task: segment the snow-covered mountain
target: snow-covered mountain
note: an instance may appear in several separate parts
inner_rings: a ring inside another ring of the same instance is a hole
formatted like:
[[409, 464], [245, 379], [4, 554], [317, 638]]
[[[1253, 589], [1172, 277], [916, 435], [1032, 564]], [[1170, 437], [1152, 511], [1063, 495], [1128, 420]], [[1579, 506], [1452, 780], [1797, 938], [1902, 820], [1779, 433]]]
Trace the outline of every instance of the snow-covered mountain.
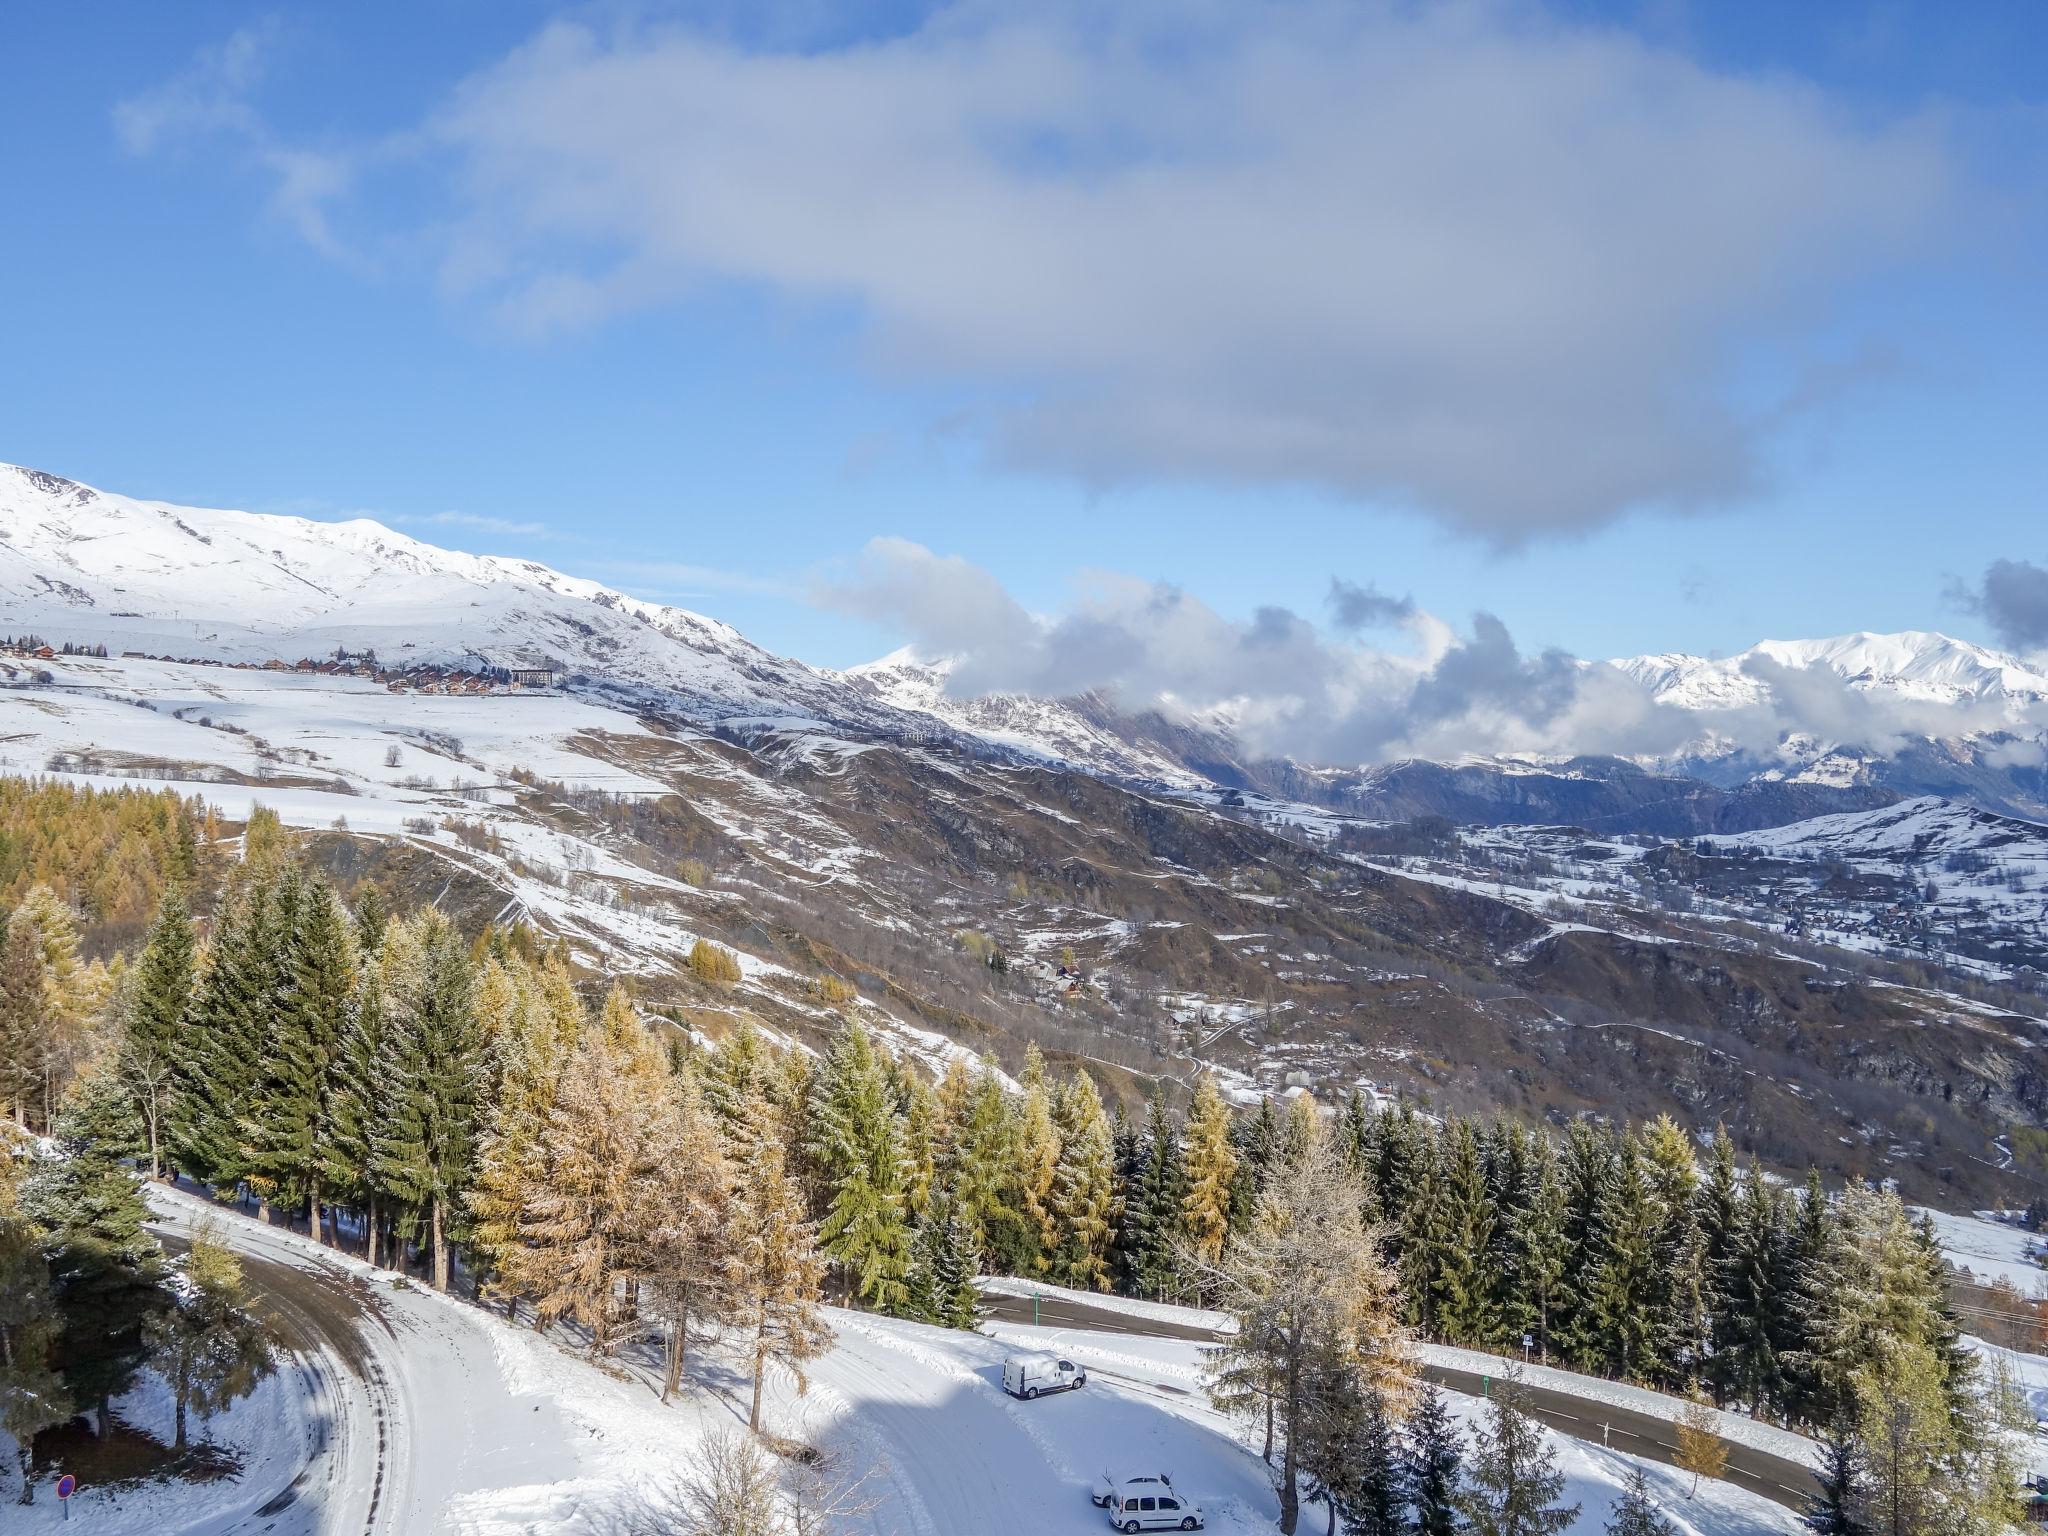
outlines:
[[[1548, 819], [1580, 800], [1590, 825], [1623, 825], [1648, 798], [1667, 807], [1658, 830], [1730, 830], [1931, 792], [2018, 814], [2048, 813], [2048, 677], [2017, 659], [1939, 634], [1915, 632], [1764, 643], [1735, 657], [1641, 656], [1612, 662], [1662, 706], [1698, 717], [1699, 734], [1683, 752], [1662, 758], [1359, 765], [1257, 761], [1239, 747], [1224, 722], [1192, 723], [1095, 697], [950, 696], [947, 665], [902, 651], [842, 673], [772, 654], [712, 617], [642, 600], [528, 560], [465, 554], [431, 545], [366, 519], [342, 522], [177, 506], [114, 495], [39, 471], [0, 464], [0, 630], [153, 655], [259, 662], [374, 649], [385, 665], [561, 665], [584, 689], [726, 725], [813, 719], [858, 736], [969, 741], [981, 752], [1176, 789], [1254, 789], [1372, 816], [1436, 811], [1482, 820]], [[1726, 792], [1779, 783], [1800, 793], [1768, 795], [1735, 813], [1691, 809], [1699, 780]], [[1843, 727], [1864, 718], [1884, 723], [1853, 742]], [[1456, 772], [1456, 795], [1437, 779]]]
[[1618, 659], [1611, 664], [1650, 688], [1658, 703], [1703, 712], [1760, 704], [1770, 696], [1772, 669], [1823, 669], [1862, 693], [1937, 705], [1993, 705], [2005, 709], [2013, 723], [2022, 723], [2027, 709], [2048, 702], [2048, 678], [2017, 658], [1935, 632], [1909, 631], [1890, 634], [1864, 632], [1824, 639], [1763, 642], [1732, 657], [1713, 659], [1675, 652]]
[[57, 646], [69, 641], [170, 656], [258, 662], [373, 649], [385, 664], [538, 666], [550, 661], [610, 685], [668, 692], [714, 716], [813, 716], [834, 721], [876, 716], [874, 703], [834, 674], [767, 652], [721, 622], [682, 609], [646, 602], [531, 561], [459, 553], [422, 542], [367, 519], [338, 522], [176, 506], [110, 494], [40, 471], [0, 465], [0, 629], [36, 633]]

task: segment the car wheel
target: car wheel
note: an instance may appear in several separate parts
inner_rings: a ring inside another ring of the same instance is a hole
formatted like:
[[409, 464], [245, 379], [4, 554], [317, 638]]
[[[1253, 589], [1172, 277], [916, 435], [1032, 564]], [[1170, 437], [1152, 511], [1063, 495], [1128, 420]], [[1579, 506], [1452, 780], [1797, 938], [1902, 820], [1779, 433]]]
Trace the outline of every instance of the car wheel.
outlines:
[[1140, 1529], [1140, 1523], [1135, 1519], [1130, 1519], [1121, 1527], [1127, 1536], [1134, 1536]]
[[1183, 1531], [1192, 1531], [1197, 1529], [1199, 1523], [1192, 1515], [1183, 1519], [1180, 1526]]
[[1025, 1388], [1024, 1397], [1028, 1400], [1035, 1400], [1039, 1395], [1039, 1389], [1034, 1386]]

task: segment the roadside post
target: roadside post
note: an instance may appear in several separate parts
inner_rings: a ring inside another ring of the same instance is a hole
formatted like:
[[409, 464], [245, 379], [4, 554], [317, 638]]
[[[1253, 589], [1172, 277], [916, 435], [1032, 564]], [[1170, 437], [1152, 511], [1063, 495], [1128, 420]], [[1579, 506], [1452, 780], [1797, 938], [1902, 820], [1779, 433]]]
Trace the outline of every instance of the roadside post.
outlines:
[[1032, 1295], [1033, 1307], [1033, 1326], [1038, 1327], [1040, 1316], [1040, 1304], [1042, 1297], [1042, 1293], [1034, 1291]]
[[1526, 1331], [1522, 1337], [1522, 1346], [1524, 1350], [1525, 1366], [1530, 1363], [1530, 1357], [1533, 1346], [1533, 1336]]

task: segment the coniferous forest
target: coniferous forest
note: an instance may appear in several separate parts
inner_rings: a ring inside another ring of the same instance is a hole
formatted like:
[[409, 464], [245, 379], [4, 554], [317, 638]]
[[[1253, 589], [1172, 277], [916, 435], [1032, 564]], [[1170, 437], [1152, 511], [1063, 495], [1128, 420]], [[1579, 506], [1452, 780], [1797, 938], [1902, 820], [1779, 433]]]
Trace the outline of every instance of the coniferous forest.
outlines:
[[[1403, 1343], [1411, 1335], [1643, 1384], [1815, 1433], [1829, 1449], [1817, 1530], [1873, 1529], [1908, 1500], [1962, 1532], [1993, 1518], [2012, 1488], [1930, 1227], [1885, 1191], [1789, 1186], [1742, 1159], [1724, 1131], [1702, 1141], [1675, 1123], [1529, 1125], [1435, 1117], [1416, 1105], [1294, 1098], [1232, 1109], [1209, 1077], [1131, 1109], [1028, 1049], [1014, 1077], [956, 1056], [939, 1076], [884, 1047], [848, 1005], [821, 1052], [778, 1042], [747, 1022], [707, 1043], [519, 927], [464, 933], [432, 906], [390, 912], [373, 884], [346, 893], [307, 867], [274, 815], [253, 815], [236, 858], [208, 871], [202, 809], [173, 797], [82, 795], [77, 828], [52, 836], [71, 805], [13, 803], [0, 871], [13, 893], [0, 943], [0, 1095], [20, 1130], [52, 1136], [64, 1155], [9, 1159], [0, 1198], [0, 1413], [21, 1444], [57, 1417], [104, 1406], [152, 1361], [202, 1413], [233, 1399], [268, 1368], [225, 1249], [201, 1242], [171, 1287], [133, 1173], [182, 1177], [438, 1288], [468, 1291], [516, 1319], [569, 1330], [592, 1355], [652, 1351], [673, 1394], [698, 1341], [713, 1333], [752, 1370], [754, 1429], [770, 1364], [801, 1369], [830, 1344], [823, 1300], [945, 1326], [972, 1327], [981, 1273], [1222, 1308], [1239, 1324], [1216, 1358], [1214, 1394], [1261, 1430], [1290, 1532], [1305, 1493], [1356, 1530], [1558, 1530], [1557, 1479], [1512, 1388], [1465, 1446]], [[152, 898], [146, 921], [97, 875], [111, 858]], [[81, 960], [81, 929], [97, 924], [105, 954]]]

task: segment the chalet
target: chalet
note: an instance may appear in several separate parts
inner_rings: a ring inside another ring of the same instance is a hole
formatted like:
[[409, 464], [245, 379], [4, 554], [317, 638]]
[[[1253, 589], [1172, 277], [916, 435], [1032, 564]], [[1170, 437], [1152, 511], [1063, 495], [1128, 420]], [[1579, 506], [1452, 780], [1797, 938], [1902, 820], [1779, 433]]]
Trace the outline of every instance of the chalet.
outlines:
[[535, 668], [510, 668], [510, 684], [515, 689], [556, 688], [561, 684], [562, 673], [555, 667], [551, 665]]

